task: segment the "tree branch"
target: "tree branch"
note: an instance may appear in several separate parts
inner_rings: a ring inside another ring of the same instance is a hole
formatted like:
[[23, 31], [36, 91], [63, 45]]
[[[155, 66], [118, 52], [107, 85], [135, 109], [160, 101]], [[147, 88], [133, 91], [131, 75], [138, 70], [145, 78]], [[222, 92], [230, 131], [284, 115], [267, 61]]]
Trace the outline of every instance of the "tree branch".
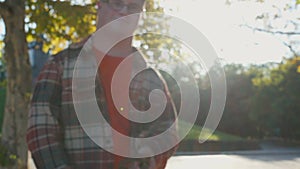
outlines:
[[289, 48], [289, 49], [293, 54], [294, 56], [298, 56], [298, 53], [293, 49], [292, 45], [289, 44], [285, 42], [283, 42], [284, 45]]
[[[274, 34], [289, 35], [300, 35], [300, 32], [290, 32], [276, 31], [272, 31], [260, 28], [256, 28], [245, 24], [244, 25], [240, 25], [246, 27], [255, 31], [266, 32], [264, 33]], [[298, 52], [294, 49], [292, 45], [287, 43], [283, 41], [281, 42], [289, 49], [292, 54], [296, 56], [297, 54], [298, 56]]]
[[245, 24], [246, 25], [240, 25], [246, 27], [255, 31], [258, 31], [268, 33], [274, 34], [289, 35], [300, 35], [300, 32], [291, 32], [277, 31], [273, 31], [260, 28], [253, 27]]

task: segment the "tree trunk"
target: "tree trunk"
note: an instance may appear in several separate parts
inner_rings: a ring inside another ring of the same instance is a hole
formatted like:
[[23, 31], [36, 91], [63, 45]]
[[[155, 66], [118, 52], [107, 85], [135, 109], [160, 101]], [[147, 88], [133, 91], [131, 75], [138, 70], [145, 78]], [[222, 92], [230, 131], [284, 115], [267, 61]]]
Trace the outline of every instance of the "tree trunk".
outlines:
[[16, 163], [11, 166], [1, 168], [14, 169], [23, 169], [27, 168], [27, 150], [28, 152], [26, 141], [27, 116], [30, 98], [31, 82], [31, 71], [28, 58], [26, 36], [24, 28], [25, 8], [25, 0], [5, 0], [5, 6], [6, 12], [2, 12], [1, 15], [4, 21], [6, 29], [5, 42], [5, 58], [7, 65], [7, 80], [6, 101], [4, 119], [2, 130], [2, 140], [8, 147], [17, 157]]

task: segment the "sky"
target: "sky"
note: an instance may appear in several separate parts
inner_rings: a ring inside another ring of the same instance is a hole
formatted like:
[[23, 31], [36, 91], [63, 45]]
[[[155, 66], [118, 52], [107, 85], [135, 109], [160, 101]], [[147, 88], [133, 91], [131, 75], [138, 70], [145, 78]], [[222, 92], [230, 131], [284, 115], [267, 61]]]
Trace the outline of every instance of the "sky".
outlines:
[[240, 26], [245, 24], [253, 26], [261, 26], [262, 24], [255, 20], [256, 16], [266, 12], [276, 12], [274, 6], [281, 6], [286, 5], [286, 1], [274, 0], [264, 0], [267, 2], [263, 4], [249, 1], [243, 3], [239, 2], [234, 2], [230, 5], [226, 5], [224, 0], [213, 0], [209, 1], [197, 0], [165, 0], [165, 6], [174, 10], [172, 11], [167, 11], [167, 13], [181, 18], [196, 27], [206, 36], [215, 49], [219, 57], [225, 60], [226, 63], [239, 63], [248, 64], [255, 63], [280, 62], [283, 57], [287, 57], [291, 54], [286, 46], [282, 43], [281, 36], [280, 38], [271, 34], [254, 31], [246, 27]]
[[[286, 2], [279, 0], [264, 0], [267, 2], [262, 4], [249, 1], [243, 3], [239, 2], [232, 2], [231, 5], [226, 5], [226, 0], [163, 0], [162, 4], [165, 6], [167, 14], [178, 17], [195, 26], [208, 39], [215, 49], [219, 57], [223, 59], [227, 63], [240, 63], [244, 64], [274, 62], [280, 62], [283, 57], [287, 57], [291, 54], [286, 46], [283, 45], [281, 38], [266, 33], [256, 32], [240, 25], [247, 24], [253, 26], [261, 26], [262, 24], [255, 20], [255, 17], [265, 12], [277, 12], [273, 5], [282, 6], [286, 4]], [[4, 27], [0, 20], [0, 40], [4, 32]], [[300, 16], [300, 10], [298, 10], [298, 16]]]

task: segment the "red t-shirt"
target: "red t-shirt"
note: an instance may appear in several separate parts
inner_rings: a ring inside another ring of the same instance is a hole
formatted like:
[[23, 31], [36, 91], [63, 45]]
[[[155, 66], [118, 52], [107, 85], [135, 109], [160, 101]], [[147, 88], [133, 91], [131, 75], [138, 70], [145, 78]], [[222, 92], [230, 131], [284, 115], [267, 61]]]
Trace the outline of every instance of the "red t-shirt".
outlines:
[[[127, 114], [128, 116], [128, 112], [124, 110], [128, 110], [128, 104], [122, 104], [125, 105], [117, 109], [114, 104], [113, 101], [111, 92], [111, 88], [112, 78], [116, 70], [116, 69], [119, 65], [125, 58], [126, 57], [115, 57], [107, 55], [106, 55], [101, 62], [100, 67], [100, 71], [99, 71], [102, 82], [104, 87], [107, 103], [107, 108], [108, 108], [111, 125], [114, 129], [123, 134], [129, 136], [129, 131], [130, 125], [128, 119], [124, 118], [119, 112], [121, 110], [125, 111], [124, 112], [126, 117]], [[120, 80], [121, 84], [117, 84], [118, 86], [118, 96], [121, 95], [125, 96], [129, 94], [128, 91], [128, 87], [126, 88], [124, 84], [129, 82], [130, 77], [131, 73], [131, 69], [130, 65], [126, 65], [125, 70], [121, 71], [122, 75]], [[126, 150], [124, 151], [129, 151], [129, 141], [123, 140], [121, 142], [121, 140], [117, 138], [115, 133], [113, 133], [113, 135], [114, 149], [117, 151], [121, 149]], [[120, 161], [124, 158], [116, 155], [114, 157], [114, 169], [117, 169], [120, 162]]]

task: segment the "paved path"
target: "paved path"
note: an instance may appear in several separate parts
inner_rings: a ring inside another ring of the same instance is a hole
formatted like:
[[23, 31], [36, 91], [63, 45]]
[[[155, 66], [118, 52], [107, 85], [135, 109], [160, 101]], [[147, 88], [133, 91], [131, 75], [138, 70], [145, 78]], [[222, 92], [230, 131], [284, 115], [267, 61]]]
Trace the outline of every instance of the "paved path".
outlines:
[[230, 155], [212, 155], [190, 156], [180, 156], [172, 157], [169, 162], [166, 169], [300, 169], [300, 152], [299, 154], [287, 155], [288, 154], [280, 155], [260, 155], [252, 156]]
[[[211, 153], [213, 152], [202, 152], [201, 155], [191, 155], [192, 153], [183, 154], [172, 157], [169, 161], [166, 169], [300, 169], [300, 148], [271, 147], [267, 146], [262, 146], [264, 150], [250, 151], [234, 151]], [[30, 158], [28, 169], [35, 169], [34, 164]]]
[[300, 150], [287, 151], [285, 150], [278, 151], [257, 151], [231, 152], [233, 153], [227, 152], [226, 154], [204, 155], [182, 156], [178, 156], [172, 157], [169, 161], [166, 169], [300, 169]]

